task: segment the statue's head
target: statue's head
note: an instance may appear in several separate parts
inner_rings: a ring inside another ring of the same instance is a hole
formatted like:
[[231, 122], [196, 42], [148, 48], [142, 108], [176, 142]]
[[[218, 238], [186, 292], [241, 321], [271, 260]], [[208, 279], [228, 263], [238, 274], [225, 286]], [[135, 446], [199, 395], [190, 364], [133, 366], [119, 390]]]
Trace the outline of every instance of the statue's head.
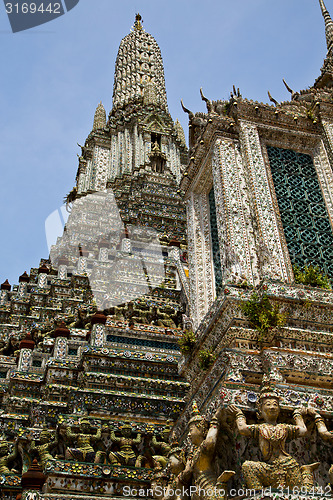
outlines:
[[169, 420], [166, 425], [161, 432], [162, 439], [164, 442], [168, 442], [171, 431], [171, 428]]
[[90, 423], [88, 419], [84, 419], [80, 420], [80, 429], [84, 434], [88, 434], [90, 430]]
[[180, 473], [185, 468], [186, 462], [184, 451], [178, 445], [178, 443], [173, 443], [173, 445], [169, 453], [168, 454], [168, 466], [171, 473], [176, 475]]
[[276, 420], [278, 417], [280, 412], [280, 408], [279, 401], [277, 398], [267, 398], [262, 401], [262, 402], [259, 408], [259, 413], [265, 421], [270, 420]]
[[41, 444], [45, 444], [51, 440], [51, 433], [47, 430], [46, 426], [44, 426], [42, 432], [40, 433], [40, 437], [39, 439]]
[[123, 436], [124, 437], [128, 438], [130, 437], [132, 432], [132, 428], [130, 423], [126, 423], [120, 427], [121, 433]]
[[263, 418], [266, 421], [276, 420], [278, 418], [280, 411], [280, 398], [277, 393], [272, 390], [268, 384], [266, 384], [262, 387], [258, 403], [258, 412], [259, 416]]
[[197, 406], [197, 402], [193, 402], [192, 407], [192, 415], [189, 421], [188, 426], [188, 436], [193, 445], [199, 446], [207, 434], [208, 428], [208, 422], [201, 415]]

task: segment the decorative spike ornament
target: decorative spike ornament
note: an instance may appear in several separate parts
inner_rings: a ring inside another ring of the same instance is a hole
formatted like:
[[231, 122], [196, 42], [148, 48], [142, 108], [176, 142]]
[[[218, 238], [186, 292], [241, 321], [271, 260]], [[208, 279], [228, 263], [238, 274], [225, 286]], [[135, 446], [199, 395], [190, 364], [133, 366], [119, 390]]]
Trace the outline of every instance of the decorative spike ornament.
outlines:
[[324, 0], [319, 0], [320, 5], [323, 17], [324, 17], [325, 25], [326, 42], [327, 44], [328, 53], [331, 53], [333, 49], [333, 22], [328, 11], [327, 10], [325, 5]]
[[94, 117], [93, 130], [103, 129], [106, 125], [106, 111], [101, 101], [97, 106]]
[[177, 134], [178, 139], [180, 140], [181, 144], [186, 145], [185, 134], [183, 128], [178, 119], [176, 119], [175, 122], [175, 127]]

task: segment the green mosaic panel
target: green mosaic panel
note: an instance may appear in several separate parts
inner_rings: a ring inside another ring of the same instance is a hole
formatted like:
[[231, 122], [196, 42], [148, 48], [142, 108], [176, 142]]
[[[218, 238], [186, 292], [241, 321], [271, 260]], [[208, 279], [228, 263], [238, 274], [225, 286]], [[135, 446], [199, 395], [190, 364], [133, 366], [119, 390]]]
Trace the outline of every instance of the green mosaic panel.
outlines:
[[289, 252], [292, 263], [302, 267], [306, 265], [318, 265], [329, 277], [333, 279], [333, 235], [328, 215], [313, 162], [312, 156], [280, 148], [267, 146], [267, 150], [276, 194]]
[[216, 212], [215, 197], [214, 192], [214, 188], [212, 188], [209, 194], [210, 219], [210, 225], [212, 245], [213, 262], [214, 266], [215, 280], [216, 293], [218, 293], [220, 288], [222, 284], [222, 274], [220, 254], [220, 249], [219, 244], [217, 223]]

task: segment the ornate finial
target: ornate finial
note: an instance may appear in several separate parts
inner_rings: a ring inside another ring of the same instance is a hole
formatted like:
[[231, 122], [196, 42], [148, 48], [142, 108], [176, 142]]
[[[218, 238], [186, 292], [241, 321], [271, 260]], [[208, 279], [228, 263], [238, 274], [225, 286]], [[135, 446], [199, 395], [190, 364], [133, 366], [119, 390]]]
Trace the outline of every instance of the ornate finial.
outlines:
[[97, 106], [94, 117], [93, 130], [103, 129], [106, 125], [106, 111], [101, 101]]
[[[124, 37], [120, 44], [116, 63], [113, 96], [113, 109], [115, 110], [136, 102], [142, 104], [142, 98], [144, 104], [152, 104], [163, 109], [167, 109], [167, 101], [164, 74], [163, 63], [160, 49], [154, 37], [145, 31], [142, 24], [143, 23], [141, 15], [137, 13], [134, 24], [128, 35]], [[137, 51], [132, 49], [134, 40], [139, 41], [144, 44], [143, 47], [150, 46], [149, 64], [145, 61], [138, 62], [139, 55]]]
[[2, 290], [9, 291], [11, 290], [11, 286], [9, 282], [8, 283], [8, 279], [5, 279], [7, 280], [3, 283], [1, 285], [0, 289]]
[[41, 490], [46, 480], [47, 479], [38, 463], [36, 458], [35, 458], [27, 471], [22, 475], [21, 480], [21, 485], [23, 490]]
[[320, 5], [323, 17], [324, 17], [325, 23], [325, 28], [326, 40], [328, 52], [330, 52], [333, 48], [333, 22], [328, 12], [324, 3], [324, 0], [319, 0]]
[[175, 129], [177, 133], [177, 136], [181, 143], [186, 146], [186, 142], [185, 135], [183, 128], [178, 119], [176, 119], [175, 122]]
[[140, 14], [138, 12], [135, 17], [134, 29], [135, 28], [137, 30], [141, 30], [143, 29], [142, 24], [142, 18]]

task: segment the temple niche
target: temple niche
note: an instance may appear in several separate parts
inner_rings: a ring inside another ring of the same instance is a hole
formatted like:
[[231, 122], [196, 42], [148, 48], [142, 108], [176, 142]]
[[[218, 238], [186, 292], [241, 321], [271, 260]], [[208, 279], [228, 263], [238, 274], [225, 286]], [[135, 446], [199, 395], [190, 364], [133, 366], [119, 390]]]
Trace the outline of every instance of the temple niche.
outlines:
[[17, 286], [5, 281], [0, 288], [0, 497], [5, 500], [74, 500], [139, 497], [167, 500], [226, 500], [230, 498], [326, 498], [331, 496], [333, 453], [332, 330], [333, 294], [332, 290], [333, 204], [333, 100], [333, 23], [323, 1], [319, 1], [325, 24], [328, 52], [319, 77], [310, 88], [295, 93], [285, 81], [291, 100], [279, 103], [269, 94], [270, 105], [251, 101], [234, 87], [229, 99], [213, 101], [200, 92], [208, 112], [194, 113], [182, 105], [189, 118], [189, 150], [179, 120], [173, 120], [168, 109], [161, 52], [155, 38], [144, 30], [139, 13], [129, 34], [121, 41], [115, 67], [112, 110], [107, 114], [102, 102], [96, 108], [92, 129], [81, 148], [75, 185], [65, 199], [70, 214], [63, 234], [52, 248], [49, 258], [19, 277]]

